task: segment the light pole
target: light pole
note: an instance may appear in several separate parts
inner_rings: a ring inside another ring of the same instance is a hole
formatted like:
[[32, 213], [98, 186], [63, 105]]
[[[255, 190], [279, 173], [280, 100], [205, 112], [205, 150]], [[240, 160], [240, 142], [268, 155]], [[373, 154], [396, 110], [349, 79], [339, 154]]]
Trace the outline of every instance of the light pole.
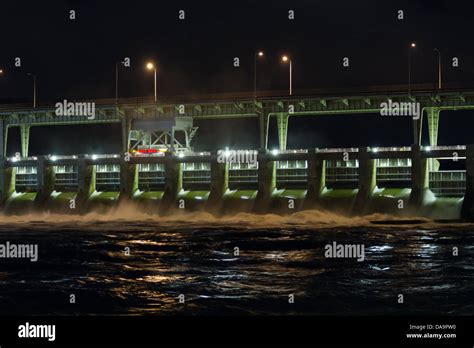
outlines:
[[258, 57], [263, 57], [264, 55], [263, 51], [259, 51], [255, 53], [254, 58], [254, 98], [256, 101], [257, 91], [257, 61]]
[[435, 48], [434, 50], [438, 53], [438, 89], [441, 89], [442, 87], [442, 77], [441, 60], [441, 54], [439, 49]]
[[154, 70], [154, 98], [155, 104], [157, 101], [157, 82], [156, 67], [152, 62], [148, 62], [146, 66], [148, 70]]
[[416, 47], [416, 44], [414, 42], [410, 44], [408, 51], [408, 95], [411, 96], [411, 50]]
[[27, 73], [28, 76], [32, 76], [33, 78], [33, 107], [36, 108], [36, 75], [29, 73]]
[[285, 62], [289, 62], [289, 94], [291, 97], [292, 93], [292, 61], [287, 55], [283, 55], [285, 56], [282, 56], [282, 61]]

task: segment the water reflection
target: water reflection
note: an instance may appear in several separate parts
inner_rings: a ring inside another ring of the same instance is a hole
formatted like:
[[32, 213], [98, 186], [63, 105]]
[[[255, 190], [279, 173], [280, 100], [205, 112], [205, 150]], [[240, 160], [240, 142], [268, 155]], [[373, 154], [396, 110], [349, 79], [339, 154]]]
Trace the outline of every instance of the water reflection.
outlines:
[[[26, 240], [39, 244], [40, 257], [36, 265], [8, 259], [0, 264], [0, 312], [6, 314], [118, 314], [129, 315], [152, 314], [395, 314], [405, 313], [474, 314], [473, 295], [474, 233], [468, 230], [411, 229], [362, 227], [297, 230], [218, 228], [160, 229], [142, 222], [134, 226], [109, 223], [95, 226], [95, 231], [66, 231], [49, 226], [51, 231], [40, 230], [1, 232], [0, 241]], [[354, 259], [325, 259], [323, 246], [334, 241], [342, 243], [365, 245], [365, 262], [358, 262]], [[73, 290], [79, 300], [74, 307], [68, 306], [66, 299]], [[395, 300], [397, 293], [405, 294], [408, 302], [399, 307]], [[460, 256], [454, 257], [451, 250], [455, 246], [461, 248]], [[292, 293], [295, 297], [295, 303], [290, 305], [287, 298]], [[184, 295], [185, 303], [179, 303], [179, 295]], [[239, 256], [234, 253], [234, 247], [239, 247]], [[127, 246], [130, 251], [129, 256], [123, 252]]]

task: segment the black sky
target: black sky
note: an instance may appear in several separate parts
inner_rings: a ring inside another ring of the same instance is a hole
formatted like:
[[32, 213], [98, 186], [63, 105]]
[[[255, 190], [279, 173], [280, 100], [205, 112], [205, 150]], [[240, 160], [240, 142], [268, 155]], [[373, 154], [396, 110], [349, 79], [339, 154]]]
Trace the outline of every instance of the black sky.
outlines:
[[[299, 90], [394, 84], [407, 84], [408, 43], [414, 41], [418, 44], [413, 56], [413, 82], [435, 84], [437, 77], [437, 59], [435, 47], [442, 51], [443, 79], [446, 84], [474, 86], [474, 47], [472, 43], [473, 1], [428, 0], [392, 1], [383, 0], [349, 1], [338, 0], [325, 1], [149, 1], [3, 1], [0, 13], [0, 66], [6, 73], [0, 77], [0, 101], [30, 101], [32, 81], [26, 72], [38, 74], [38, 100], [54, 102], [63, 99], [109, 98], [114, 96], [115, 63], [126, 57], [131, 57], [132, 67], [120, 69], [120, 97], [151, 96], [153, 91], [153, 77], [143, 66], [150, 58], [158, 63], [158, 91], [164, 96], [221, 92], [251, 91], [253, 82], [253, 55], [256, 49], [265, 50], [265, 58], [258, 66], [258, 87], [263, 90], [285, 90], [287, 86], [287, 67], [278, 60], [282, 53], [290, 54], [294, 63], [294, 89]], [[361, 145], [404, 145], [411, 142], [409, 125], [400, 120], [395, 127], [380, 118], [342, 117], [291, 120], [289, 147]], [[108, 152], [119, 148], [119, 130], [105, 126], [68, 129], [63, 126], [33, 131], [32, 151], [52, 151], [59, 145], [66, 152], [91, 151]], [[214, 124], [202, 124], [195, 144], [197, 148], [208, 148], [236, 144], [257, 147], [257, 123], [237, 121], [230, 127]], [[440, 132], [440, 142], [449, 143], [471, 140], [465, 129], [474, 124], [471, 120], [472, 113], [444, 113], [450, 117], [457, 117], [462, 127], [454, 125], [453, 130]], [[91, 141], [78, 144], [64, 143], [60, 138], [71, 139], [71, 132], [84, 133], [86, 128]], [[457, 69], [449, 65], [453, 57], [458, 57], [460, 65]], [[350, 68], [342, 67], [342, 57], [350, 57]], [[21, 57], [22, 68], [14, 67], [14, 57]], [[397, 10], [404, 10], [405, 20], [397, 20]], [[240, 57], [240, 68], [233, 67], [233, 57]], [[178, 20], [178, 12], [185, 9], [186, 20]], [[76, 20], [69, 20], [69, 10], [76, 10]], [[288, 20], [288, 10], [295, 10], [295, 20]], [[362, 130], [357, 134], [351, 134], [354, 126]], [[242, 136], [248, 129], [254, 130], [249, 134]], [[16, 147], [13, 135], [11, 148]]]

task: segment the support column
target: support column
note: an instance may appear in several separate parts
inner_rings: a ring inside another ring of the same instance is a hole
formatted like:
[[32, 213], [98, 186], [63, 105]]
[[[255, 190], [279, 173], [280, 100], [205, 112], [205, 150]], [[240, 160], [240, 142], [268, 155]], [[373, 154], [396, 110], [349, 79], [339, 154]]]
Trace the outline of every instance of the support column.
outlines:
[[413, 144], [416, 145], [420, 145], [421, 138], [420, 133], [421, 128], [420, 126], [423, 113], [421, 111], [420, 119], [412, 119], [413, 138]]
[[41, 209], [43, 205], [47, 200], [50, 196], [54, 189], [55, 174], [52, 166], [47, 166], [47, 156], [38, 156], [36, 168], [37, 168], [37, 194], [35, 198], [35, 205]]
[[130, 138], [131, 122], [130, 118], [124, 115], [121, 120], [122, 138], [122, 155], [127, 152], [129, 151], [130, 143]]
[[228, 162], [220, 163], [217, 160], [218, 156], [213, 153], [211, 161], [211, 188], [206, 207], [206, 209], [212, 212], [218, 212], [222, 202], [223, 197], [228, 188]]
[[7, 199], [8, 195], [6, 168], [5, 163], [6, 165], [6, 158], [0, 154], [0, 204], [1, 206], [6, 199]]
[[474, 144], [470, 144], [466, 146], [466, 189], [465, 193], [462, 207], [461, 212], [461, 217], [467, 220], [474, 221]]
[[413, 145], [411, 154], [412, 162], [411, 172], [412, 180], [411, 184], [412, 188], [408, 204], [411, 213], [415, 213], [424, 203], [426, 194], [429, 189], [429, 182], [428, 159], [423, 157], [422, 158], [421, 146], [417, 145]]
[[276, 187], [276, 162], [268, 156], [266, 151], [259, 151], [258, 158], [258, 190], [255, 202], [254, 209], [255, 213], [264, 213], [268, 211], [270, 207], [271, 202], [272, 194]]
[[4, 125], [4, 129], [2, 133], [3, 135], [3, 139], [2, 143], [3, 147], [3, 151], [0, 154], [1, 155], [6, 156], [7, 154], [8, 135], [8, 134], [10, 126], [7, 124], [8, 125]]
[[4, 140], [5, 134], [5, 130], [4, 123], [3, 119], [0, 119], [0, 156], [5, 156], [6, 150], [6, 145]]
[[6, 157], [0, 155], [0, 206], [3, 207], [4, 203], [8, 198], [15, 190], [15, 172], [13, 167], [7, 167]]
[[325, 160], [313, 149], [308, 151], [307, 170], [307, 177], [308, 187], [306, 195], [303, 204], [303, 209], [311, 209], [318, 201], [325, 186]]
[[289, 115], [288, 113], [281, 113], [277, 114], [277, 125], [279, 144], [279, 149], [282, 150], [286, 150], [288, 125]]
[[[175, 152], [175, 128], [176, 127], [172, 126], [171, 131], [170, 148], [172, 153]], [[150, 135], [150, 145], [151, 143], [151, 133]]]
[[262, 113], [259, 117], [259, 121], [260, 141], [260, 149], [262, 150], [266, 150], [268, 146], [268, 123], [270, 115], [271, 114], [265, 115], [262, 111]]
[[76, 197], [76, 208], [80, 213], [84, 213], [87, 208], [87, 202], [89, 197], [95, 190], [95, 182], [96, 174], [94, 165], [87, 163], [84, 155], [79, 155], [77, 168], [78, 172], [78, 193]]
[[138, 188], [138, 164], [131, 164], [130, 161], [126, 161], [124, 156], [122, 154], [120, 164], [120, 191], [119, 200], [127, 199], [131, 199], [133, 195]]
[[174, 159], [174, 154], [170, 152], [166, 152], [164, 166], [164, 191], [160, 206], [160, 211], [166, 211], [173, 207], [176, 201], [178, 194], [182, 189], [182, 164], [178, 162], [175, 157]]
[[358, 150], [358, 180], [359, 182], [358, 187], [358, 191], [353, 208], [353, 214], [360, 215], [364, 214], [371, 198], [374, 190], [376, 186], [376, 163], [375, 159], [371, 159], [369, 155], [368, 147], [360, 147]]
[[30, 126], [28, 125], [22, 125], [24, 124], [20, 125], [21, 145], [21, 149], [22, 157], [28, 157], [29, 140], [30, 130]]
[[[437, 146], [438, 142], [439, 117], [440, 113], [440, 108], [428, 108], [428, 118], [429, 138], [429, 142], [430, 146]], [[429, 159], [429, 171], [439, 171], [440, 162], [436, 159]]]

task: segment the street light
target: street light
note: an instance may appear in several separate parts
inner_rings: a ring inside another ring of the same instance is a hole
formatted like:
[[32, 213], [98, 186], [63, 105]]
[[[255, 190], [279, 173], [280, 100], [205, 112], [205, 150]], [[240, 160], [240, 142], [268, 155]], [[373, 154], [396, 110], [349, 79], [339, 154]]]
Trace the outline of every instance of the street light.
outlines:
[[27, 73], [28, 76], [32, 76], [33, 78], [33, 107], [36, 108], [36, 75], [29, 73]]
[[438, 53], [438, 89], [441, 89], [442, 87], [442, 78], [441, 61], [441, 54], [439, 49], [435, 48], [434, 50]]
[[3, 69], [0, 69], [0, 75], [3, 75], [4, 71], [3, 73]]
[[287, 55], [283, 55], [285, 56], [282, 56], [282, 61], [286, 63], [287, 62], [289, 62], [289, 91], [290, 97], [292, 94], [292, 61]]
[[157, 80], [156, 71], [156, 67], [153, 62], [149, 62], [146, 64], [146, 68], [149, 70], [154, 70], [154, 99], [156, 103], [157, 101]]
[[257, 91], [257, 59], [264, 56], [264, 52], [263, 51], [259, 51], [255, 53], [254, 58], [254, 99], [256, 99]]
[[408, 95], [411, 96], [411, 50], [415, 48], [416, 48], [416, 44], [413, 42], [412, 42], [409, 47], [408, 52]]

